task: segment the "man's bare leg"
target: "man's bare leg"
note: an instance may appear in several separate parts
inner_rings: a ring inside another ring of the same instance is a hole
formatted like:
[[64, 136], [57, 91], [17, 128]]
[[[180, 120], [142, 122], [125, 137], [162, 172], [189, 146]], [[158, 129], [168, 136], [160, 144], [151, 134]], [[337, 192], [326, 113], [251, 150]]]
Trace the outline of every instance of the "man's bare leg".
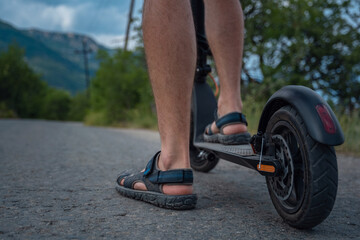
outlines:
[[[196, 49], [195, 32], [190, 3], [190, 1], [158, 0], [146, 0], [144, 4], [143, 27], [143, 32], [145, 49], [149, 72], [155, 98], [157, 113], [159, 130], [161, 139], [161, 153], [159, 161], [159, 169], [164, 170], [183, 168], [190, 168], [189, 151], [191, 92], [195, 70], [196, 60]], [[192, 194], [192, 186], [184, 185], [163, 185], [163, 192], [166, 194]], [[140, 183], [136, 183], [134, 189], [146, 190], [145, 184]]]
[[[189, 156], [189, 135], [191, 90], [195, 66], [196, 47], [195, 42], [195, 33], [190, 5], [189, 1], [157, 0], [146, 0], [144, 6], [143, 29], [145, 46], [150, 76], [157, 106], [158, 122], [161, 139], [161, 154], [159, 162], [160, 169], [164, 170], [190, 167]], [[214, 55], [220, 78], [222, 91], [218, 104], [220, 116], [233, 111], [241, 112], [242, 108], [240, 93], [240, 79], [243, 45], [243, 20], [241, 7], [238, 0], [217, 1], [213, 0], [205, 0], [206, 10], [206, 29], [210, 45]], [[187, 186], [164, 185], [163, 191], [167, 194], [192, 194], [192, 186]], [[246, 131], [246, 126], [239, 124], [237, 125], [229, 126], [224, 129], [225, 134], [237, 133]], [[135, 183], [135, 189], [146, 190], [145, 186], [141, 183]], [[216, 132], [216, 127], [212, 131]]]
[[[220, 81], [221, 90], [218, 102], [218, 114], [221, 116], [234, 111], [241, 112], [243, 107], [241, 98], [240, 85], [244, 36], [244, 22], [242, 9], [239, 0], [228, 0], [224, 1], [216, 0], [205, 0], [205, 5], [206, 33], [215, 61]], [[246, 132], [248, 128], [243, 124], [238, 124], [234, 125], [231, 125], [224, 128], [224, 134], [229, 134]], [[213, 123], [212, 130], [215, 133], [219, 131]]]

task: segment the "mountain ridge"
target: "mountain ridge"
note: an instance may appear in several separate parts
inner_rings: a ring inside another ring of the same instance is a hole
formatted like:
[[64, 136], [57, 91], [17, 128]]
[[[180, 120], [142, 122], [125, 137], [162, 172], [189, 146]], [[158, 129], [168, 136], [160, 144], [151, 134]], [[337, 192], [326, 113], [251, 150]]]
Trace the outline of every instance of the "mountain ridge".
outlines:
[[69, 91], [72, 95], [80, 91], [84, 90], [86, 86], [84, 76], [84, 69], [83, 56], [74, 52], [83, 49], [82, 42], [86, 41], [88, 50], [90, 48], [92, 52], [89, 56], [89, 66], [90, 76], [93, 76], [98, 68], [99, 63], [95, 58], [96, 52], [101, 49], [111, 52], [111, 50], [98, 43], [88, 36], [84, 34], [65, 32], [44, 31], [36, 28], [24, 29], [20, 29], [9, 23], [0, 19], [0, 52], [6, 50], [9, 44], [15, 43], [25, 50], [25, 59], [34, 70], [41, 75], [42, 79], [51, 86]]

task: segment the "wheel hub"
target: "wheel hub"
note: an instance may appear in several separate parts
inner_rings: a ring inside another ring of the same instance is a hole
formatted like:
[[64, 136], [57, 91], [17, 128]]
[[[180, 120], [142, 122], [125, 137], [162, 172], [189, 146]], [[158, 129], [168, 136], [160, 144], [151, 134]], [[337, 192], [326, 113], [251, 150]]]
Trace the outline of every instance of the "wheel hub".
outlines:
[[283, 173], [281, 176], [270, 178], [270, 183], [271, 187], [277, 198], [284, 201], [289, 198], [293, 189], [294, 181], [294, 168], [291, 153], [289, 148], [284, 138], [280, 135], [275, 135], [271, 137], [275, 145], [275, 157], [280, 160], [281, 166], [282, 164]]

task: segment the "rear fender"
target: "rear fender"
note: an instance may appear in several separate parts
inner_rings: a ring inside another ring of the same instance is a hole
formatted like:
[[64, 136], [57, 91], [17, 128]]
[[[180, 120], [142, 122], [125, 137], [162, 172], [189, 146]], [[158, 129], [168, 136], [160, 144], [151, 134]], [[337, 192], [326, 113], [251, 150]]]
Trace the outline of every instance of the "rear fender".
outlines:
[[[340, 125], [333, 111], [323, 98], [314, 91], [307, 87], [290, 85], [282, 88], [272, 95], [266, 104], [262, 113], [258, 128], [258, 131], [264, 133], [266, 130], [267, 124], [272, 115], [283, 106], [290, 105], [295, 108], [303, 119], [310, 136], [316, 141], [320, 143], [333, 146], [340, 145], [344, 142], [344, 135]], [[330, 118], [326, 117], [330, 115]]]

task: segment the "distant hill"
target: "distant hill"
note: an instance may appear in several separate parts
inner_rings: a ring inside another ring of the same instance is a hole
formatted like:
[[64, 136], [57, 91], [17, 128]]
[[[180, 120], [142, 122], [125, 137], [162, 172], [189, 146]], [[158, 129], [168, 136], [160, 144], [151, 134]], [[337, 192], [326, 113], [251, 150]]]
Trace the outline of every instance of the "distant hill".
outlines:
[[77, 92], [85, 89], [83, 54], [75, 54], [75, 50], [82, 50], [82, 40], [87, 40], [88, 49], [89, 47], [93, 53], [89, 55], [89, 67], [90, 75], [94, 75], [98, 67], [99, 63], [95, 58], [96, 52], [100, 49], [110, 50], [101, 45], [97, 44], [94, 40], [87, 36], [78, 34], [68, 33], [50, 32], [33, 29], [26, 30], [17, 28], [7, 23], [0, 20], [0, 52], [7, 49], [8, 44], [15, 42], [21, 47], [25, 49], [25, 59], [33, 69], [41, 75], [43, 80], [47, 82], [51, 86], [67, 90], [73, 94]]

